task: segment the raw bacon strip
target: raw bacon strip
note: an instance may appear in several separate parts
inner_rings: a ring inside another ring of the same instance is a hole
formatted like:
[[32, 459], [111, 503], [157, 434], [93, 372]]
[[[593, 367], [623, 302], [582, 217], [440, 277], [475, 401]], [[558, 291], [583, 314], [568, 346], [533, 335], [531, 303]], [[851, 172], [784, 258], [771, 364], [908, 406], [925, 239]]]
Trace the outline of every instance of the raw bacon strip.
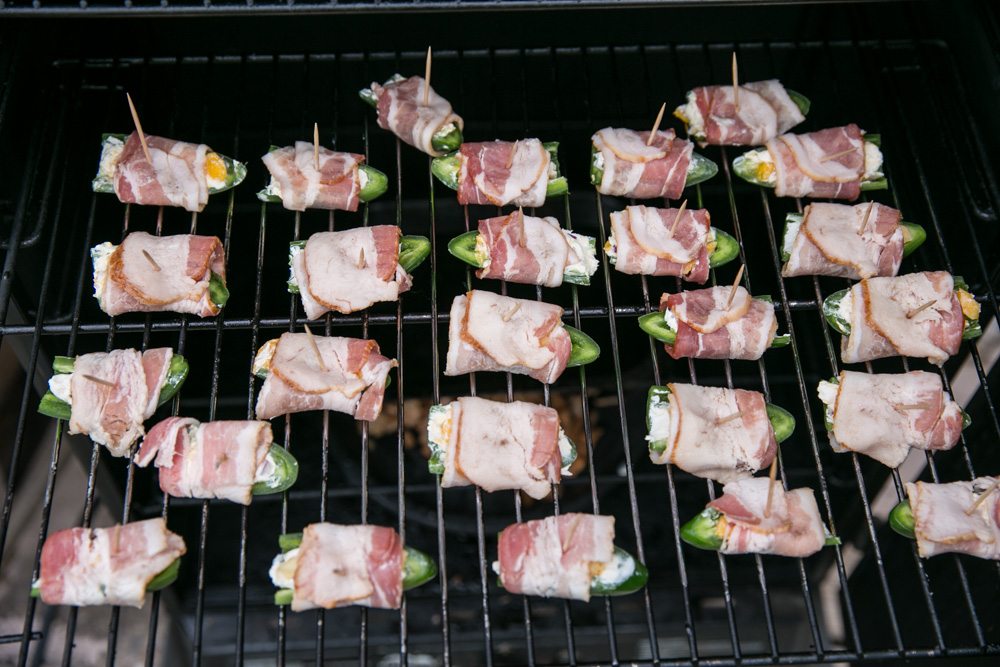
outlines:
[[114, 190], [121, 202], [148, 205], [184, 207], [187, 211], [198, 212], [203, 210], [208, 200], [208, 186], [205, 165], [208, 146], [173, 140], [146, 134], [145, 138], [152, 162], [147, 162], [139, 137], [135, 131], [128, 138], [116, 163], [113, 178]]
[[704, 139], [699, 141], [700, 145], [756, 146], [788, 131], [806, 119], [778, 79], [747, 83], [739, 86], [739, 111], [736, 110], [733, 85], [722, 85], [698, 87], [691, 92], [688, 99], [695, 102], [703, 120]]
[[[957, 353], [961, 343], [964, 321], [960, 303], [955, 293], [953, 277], [948, 272], [939, 271], [908, 274], [903, 276], [871, 278], [854, 285], [850, 293], [851, 302], [850, 335], [840, 341], [843, 363], [857, 363], [892, 356], [926, 357], [932, 364], [941, 365], [948, 357]], [[932, 305], [918, 312], [914, 311], [932, 301]]]
[[600, 151], [604, 161], [603, 177], [598, 189], [601, 194], [640, 199], [664, 198], [669, 199], [678, 199], [684, 189], [693, 150], [693, 143], [682, 139], [676, 139], [673, 129], [659, 130], [650, 147], [646, 145], [650, 135], [649, 131], [638, 132], [628, 129], [608, 128], [601, 129], [592, 138], [593, 145]]
[[535, 520], [508, 526], [500, 535], [498, 548], [499, 558], [498, 563], [501, 582], [509, 592], [548, 597], [557, 597], [590, 601], [591, 563], [610, 563], [614, 549], [614, 517], [575, 513], [569, 513], [540, 520]]
[[[864, 220], [870, 204], [860, 204], [852, 206], [814, 202], [805, 208], [803, 220], [794, 241], [789, 259], [782, 269], [782, 276], [821, 275], [843, 277], [856, 280], [879, 276], [895, 276], [902, 261], [904, 244], [900, 211], [874, 202], [866, 224]], [[859, 233], [864, 223], [864, 234]]]
[[262, 159], [271, 176], [280, 186], [281, 197], [284, 208], [292, 210], [303, 211], [309, 208], [356, 211], [359, 204], [360, 183], [359, 166], [366, 160], [363, 155], [329, 150], [324, 147], [319, 147], [319, 168], [316, 169], [315, 148], [313, 143], [298, 141], [294, 145], [277, 149], [265, 154]]
[[767, 477], [740, 480], [725, 484], [722, 496], [707, 505], [722, 513], [723, 539], [719, 552], [727, 554], [760, 553], [796, 557], [806, 557], [819, 551], [825, 544], [826, 534], [812, 489], [806, 488], [785, 491], [779, 481], [774, 484], [769, 516], [764, 516], [770, 482]]
[[711, 221], [708, 211], [703, 209], [685, 210], [674, 228], [679, 209], [639, 206], [628, 206], [625, 211], [610, 213], [616, 256], [615, 270], [628, 274], [636, 274], [681, 277], [691, 282], [704, 284], [708, 278], [710, 266], [708, 246]]
[[382, 85], [372, 82], [371, 89], [377, 98], [377, 122], [380, 127], [391, 131], [403, 141], [430, 155], [437, 157], [445, 154], [432, 148], [432, 136], [448, 124], [453, 122], [461, 131], [464, 126], [463, 119], [454, 113], [449, 102], [434, 91], [432, 86], [428, 92], [426, 106], [424, 102], [425, 80], [417, 75], [403, 80]]
[[462, 143], [459, 153], [461, 164], [459, 175], [458, 202], [463, 205], [472, 204], [504, 206], [509, 204], [526, 207], [537, 207], [544, 204], [549, 175], [550, 155], [539, 139], [523, 139], [516, 142], [497, 141], [481, 143]]
[[[108, 353], [94, 353], [77, 356], [70, 379], [71, 413], [69, 424], [71, 434], [86, 434], [94, 441], [106, 446], [113, 456], [126, 456], [135, 442], [145, 433], [143, 422], [153, 415], [159, 403], [160, 390], [165, 382], [173, 352], [170, 348], [157, 348], [141, 353], [133, 349], [115, 350]], [[85, 376], [104, 381], [97, 382]]]
[[219, 421], [204, 423], [188, 418], [171, 417], [154, 426], [145, 438], [135, 461], [136, 465], [144, 467], [153, 462], [159, 470], [160, 489], [167, 495], [183, 498], [221, 498], [249, 506], [251, 499], [251, 490], [273, 440], [270, 424], [262, 421]]
[[[672, 383], [668, 385], [671, 390], [668, 406], [668, 418], [671, 427], [664, 452], [649, 451], [652, 461], [657, 464], [673, 463], [689, 473], [725, 484], [751, 476], [756, 472], [770, 465], [778, 449], [772, 425], [767, 415], [763, 394], [753, 391]], [[730, 418], [740, 412], [746, 412], [740, 418]]]
[[963, 416], [960, 406], [945, 395], [940, 375], [919, 371], [897, 374], [872, 374], [842, 371], [832, 420], [833, 428], [829, 432], [831, 446], [836, 452], [853, 451], [865, 454], [893, 468], [902, 463], [912, 447], [924, 450], [948, 450], [956, 444], [963, 428]]
[[772, 342], [777, 326], [773, 304], [750, 296], [742, 286], [738, 286], [729, 311], [725, 307], [731, 288], [726, 286], [661, 295], [660, 311], [670, 310], [677, 319], [676, 339], [674, 344], [666, 344], [666, 350], [672, 358], [737, 359], [752, 360], [759, 359]]
[[506, 371], [526, 375], [545, 383], [552, 383], [562, 374], [572, 350], [572, 342], [561, 321], [563, 309], [558, 306], [535, 301], [511, 298], [483, 291], [473, 290], [464, 295], [457, 296], [452, 304], [449, 328], [449, 347], [445, 374], [451, 376], [480, 371]]
[[401, 604], [403, 585], [403, 541], [394, 529], [385, 527], [366, 525], [345, 526], [328, 523], [317, 523], [306, 526], [298, 555], [298, 562], [294, 576], [294, 592], [291, 605], [293, 612], [316, 608], [331, 609], [338, 606], [356, 605], [387, 609], [398, 609]]
[[553, 408], [522, 402], [501, 403], [474, 397], [464, 397], [452, 403], [452, 421], [446, 452], [442, 488], [474, 484], [490, 492], [507, 489], [519, 489], [536, 499], [542, 499], [550, 493], [552, 484], [559, 484], [561, 477], [561, 459], [558, 445], [559, 435], [559, 415]]
[[313, 410], [333, 410], [349, 414], [359, 420], [372, 421], [377, 418], [381, 411], [386, 381], [389, 371], [399, 363], [381, 355], [376, 341], [338, 337], [314, 337], [328, 371], [322, 371], [307, 334], [284, 333], [278, 340], [270, 365], [270, 371], [258, 397], [256, 408], [257, 419], [271, 419], [282, 414]]
[[905, 484], [914, 520], [914, 531], [920, 556], [926, 558], [943, 553], [963, 553], [985, 559], [1000, 560], [1000, 493], [994, 491], [982, 501], [970, 516], [965, 513], [996, 480], [992, 477], [981, 477], [974, 480], [940, 484], [920, 482]]
[[400, 231], [396, 226], [382, 225], [335, 232], [323, 232], [312, 235], [308, 240], [303, 251], [293, 254], [292, 269], [300, 290], [303, 306], [309, 319], [317, 319], [332, 310], [345, 314], [361, 310], [377, 302], [398, 300], [399, 295], [411, 287], [411, 278], [398, 263]]
[[801, 135], [784, 134], [765, 143], [774, 161], [776, 177], [776, 195], [780, 197], [806, 197], [854, 200], [859, 196], [861, 180], [865, 170], [865, 157], [863, 136], [857, 125], [851, 124], [843, 127], [831, 128]]
[[[203, 317], [214, 316], [221, 310], [209, 297], [209, 283], [213, 272], [225, 282], [225, 264], [224, 249], [218, 237], [190, 235], [154, 236], [144, 232], [132, 232], [110, 255], [106, 279], [100, 285], [95, 271], [95, 285], [97, 298], [103, 311], [112, 316], [130, 312], [158, 312], [169, 311], [194, 314]], [[147, 255], [152, 258], [159, 270], [154, 267]]]
[[114, 527], [97, 529], [75, 528], [58, 531], [48, 536], [42, 550], [39, 583], [42, 600], [49, 605], [61, 604], [77, 606], [104, 605], [144, 606], [147, 583], [187, 551], [182, 537], [169, 531], [163, 518], [155, 518]]
[[566, 267], [581, 260], [571, 248], [556, 219], [552, 217], [540, 218], [514, 212], [509, 215], [480, 220], [478, 224], [479, 233], [489, 251], [489, 264], [475, 273], [478, 278], [492, 278], [513, 282], [554, 287], [561, 285]]

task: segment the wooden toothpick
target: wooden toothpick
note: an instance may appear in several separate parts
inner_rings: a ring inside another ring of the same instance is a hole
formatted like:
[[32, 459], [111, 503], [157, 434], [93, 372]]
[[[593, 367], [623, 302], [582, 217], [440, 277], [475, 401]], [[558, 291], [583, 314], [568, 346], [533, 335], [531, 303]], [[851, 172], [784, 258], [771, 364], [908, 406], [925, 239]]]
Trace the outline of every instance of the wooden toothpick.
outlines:
[[513, 316], [521, 307], [521, 303], [517, 303], [515, 306], [504, 315], [501, 318], [503, 322], [508, 322]]
[[119, 550], [120, 540], [121, 524], [117, 522], [114, 528], [111, 546], [111, 553], [116, 555]]
[[362, 269], [366, 268], [367, 264], [366, 262], [364, 248], [361, 248], [358, 263], [358, 269]]
[[519, 206], [518, 212], [519, 214], [519, 245], [522, 249], [526, 247], [525, 222], [523, 208]]
[[313, 139], [314, 147], [314, 165], [316, 170], [319, 171], [319, 138], [318, 123], [314, 123], [314, 135]]
[[82, 374], [82, 377], [87, 380], [95, 383], [110, 387], [117, 387], [116, 383], [100, 378], [87, 374]]
[[432, 54], [431, 47], [428, 46], [426, 58], [425, 71], [425, 87], [422, 106], [426, 107], [428, 103], [428, 98], [430, 87]]
[[726, 306], [726, 310], [728, 311], [735, 295], [736, 290], [739, 285], [740, 281], [745, 269], [745, 263], [740, 268], [734, 281], [728, 298]]
[[328, 372], [328, 369], [321, 355], [320, 351], [313, 335], [308, 325], [304, 325], [304, 329], [307, 335], [307, 337], [318, 360], [320, 368], [323, 372]]
[[849, 149], [832, 154], [825, 155], [819, 159], [820, 163], [836, 159], [838, 158], [856, 151], [859, 147], [854, 147]]
[[914, 410], [922, 410], [931, 408], [932, 406], [928, 404], [924, 403], [918, 404], [903, 404], [895, 406], [894, 409], [899, 411]]
[[656, 118], [648, 139], [646, 145], [651, 146], [656, 136], [659, 127], [663, 117], [666, 105], [664, 102], [660, 109]]
[[686, 208], [687, 200], [684, 200], [679, 208], [669, 234], [669, 238], [673, 238], [676, 229]]
[[516, 140], [512, 146], [505, 168], [510, 169], [512, 165], [517, 149], [519, 140]]
[[732, 55], [732, 77], [733, 83], [734, 103], [735, 111], [739, 113], [739, 107], [738, 92], [739, 88], [738, 81], [738, 71], [737, 58], [735, 50]]
[[733, 420], [737, 419], [745, 415], [749, 411], [745, 410], [742, 410], [737, 412], [721, 418], [716, 421], [716, 425], [721, 425]]
[[152, 164], [152, 162], [145, 136], [134, 105], [129, 94], [126, 92], [127, 99], [134, 122], [147, 163]]
[[777, 457], [776, 455], [772, 462], [769, 474], [769, 484], [767, 498], [764, 513], [764, 518], [769, 518], [773, 499], [774, 485], [775, 485], [777, 470]]
[[876, 202], [872, 201], [867, 208], [863, 220], [861, 227], [858, 233], [859, 235], [863, 235], [867, 226], [871, 212], [875, 203]]
[[965, 514], [968, 516], [975, 512], [978, 508], [992, 492], [996, 490], [1000, 484], [1000, 478], [998, 478], [987, 488], [967, 510], [965, 510]]
[[938, 299], [934, 299], [912, 310], [906, 314], [907, 319], [912, 319], [916, 315], [936, 303]]
[[576, 531], [580, 521], [581, 517], [580, 515], [577, 515], [572, 523], [569, 531], [566, 538], [561, 545], [561, 549], [564, 554], [567, 551]]
[[144, 256], [157, 272], [161, 271], [161, 268], [149, 253], [144, 249], [142, 249], [142, 253]]

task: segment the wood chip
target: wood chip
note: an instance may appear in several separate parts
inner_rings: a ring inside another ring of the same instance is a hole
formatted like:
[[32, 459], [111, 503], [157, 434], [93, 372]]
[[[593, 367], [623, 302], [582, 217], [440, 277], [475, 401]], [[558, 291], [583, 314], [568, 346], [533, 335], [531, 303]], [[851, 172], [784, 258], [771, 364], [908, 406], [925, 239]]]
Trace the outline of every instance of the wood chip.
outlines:
[[422, 106], [426, 107], [428, 104], [428, 98], [430, 87], [432, 54], [431, 47], [428, 45], [425, 67], [425, 86]]
[[894, 409], [898, 411], [915, 410], [920, 410], [929, 409], [933, 406], [925, 403], [919, 404], [903, 404], [894, 406]]
[[318, 123], [314, 123], [314, 135], [313, 139], [314, 147], [314, 166], [317, 171], [319, 171], [319, 138]]
[[731, 306], [736, 290], [739, 285], [741, 279], [745, 269], [745, 263], [740, 268], [734, 281], [727, 301], [726, 308], [727, 312]]
[[739, 88], [738, 81], [738, 71], [737, 58], [735, 50], [732, 55], [732, 75], [734, 99], [734, 107], [737, 114], [739, 111], [739, 105], [738, 92]]
[[323, 372], [328, 372], [328, 368], [325, 363], [321, 355], [320, 351], [313, 335], [308, 325], [304, 325], [304, 329], [313, 350], [318, 360], [320, 368]]
[[519, 207], [518, 211], [519, 215], [519, 246], [522, 248], [526, 248], [527, 242], [525, 231], [525, 222], [524, 218], [523, 207]]
[[981, 504], [985, 501], [987, 497], [997, 489], [1000, 484], [1000, 478], [998, 478], [982, 493], [979, 496], [972, 506], [971, 506], [964, 512], [968, 516], [975, 512]]
[[82, 374], [82, 377], [87, 380], [95, 383], [110, 387], [115, 387], [118, 385], [116, 383], [100, 378], [87, 374]]
[[581, 519], [581, 515], [577, 515], [572, 523], [569, 531], [566, 538], [561, 545], [561, 549], [564, 554], [567, 551]]
[[148, 148], [145, 136], [134, 105], [129, 94], [126, 93], [128, 102], [133, 119], [147, 163], [152, 164], [152, 160]]
[[737, 412], [721, 418], [716, 421], [716, 425], [721, 425], [733, 420], [737, 419], [747, 414], [748, 410], [742, 410]]
[[777, 470], [777, 456], [772, 461], [769, 474], [769, 484], [767, 498], [763, 518], [769, 518], [773, 499], [774, 485], [775, 485]]
[[521, 303], [517, 303], [515, 306], [504, 315], [501, 318], [503, 322], [508, 322], [513, 316], [521, 307]]
[[144, 256], [157, 272], [161, 271], [161, 268], [149, 253], [144, 249], [142, 249], [142, 253]]
[[683, 214], [686, 209], [687, 203], [688, 200], [684, 200], [679, 208], [672, 226], [669, 233], [669, 238], [673, 238], [674, 234]]
[[912, 310], [906, 314], [907, 319], [912, 319], [916, 315], [926, 309], [930, 307], [937, 302], [937, 299], [934, 299]]
[[514, 157], [516, 153], [518, 145], [519, 140], [516, 140], [512, 146], [505, 168], [506, 169], [510, 169], [513, 163]]
[[825, 155], [819, 159], [819, 162], [822, 163], [847, 155], [858, 150], [859, 147], [854, 147], [849, 149], [832, 154]]
[[871, 213], [876, 202], [872, 201], [867, 208], [864, 216], [862, 224], [858, 233], [859, 235], [863, 235], [866, 229], [869, 219]]
[[663, 117], [666, 105], [665, 101], [661, 107], [656, 118], [648, 139], [646, 145], [651, 146], [655, 138]]

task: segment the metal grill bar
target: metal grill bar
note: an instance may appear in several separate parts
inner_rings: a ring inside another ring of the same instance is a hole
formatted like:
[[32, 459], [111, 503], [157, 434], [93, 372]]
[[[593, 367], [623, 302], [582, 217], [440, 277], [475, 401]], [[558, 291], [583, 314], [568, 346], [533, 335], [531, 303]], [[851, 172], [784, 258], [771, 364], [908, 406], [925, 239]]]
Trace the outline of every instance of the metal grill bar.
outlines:
[[[316, 467], [315, 479], [279, 498], [261, 497], [233, 521], [232, 547], [217, 538], [234, 514], [223, 504], [148, 496], [148, 474], [90, 450], [81, 524], [91, 525], [106, 475], [124, 483], [121, 520], [159, 513], [176, 525], [191, 521], [193, 565], [177, 584], [192, 632], [191, 659], [195, 663], [214, 655], [275, 656], [280, 665], [307, 654], [319, 664], [337, 655], [372, 662], [396, 651], [401, 661], [425, 652], [437, 653], [445, 664], [526, 662], [737, 665], [826, 663], [895, 658], [997, 656], [994, 610], [976, 595], [983, 565], [951, 555], [924, 562], [911, 546], [903, 559], [872, 507], [870, 489], [891, 482], [901, 498], [903, 478], [856, 456], [830, 458], [816, 421], [814, 381], [839, 365], [834, 343], [819, 308], [835, 281], [783, 280], [776, 229], [789, 205], [732, 180], [727, 151], [719, 150], [720, 175], [691, 194], [740, 242], [746, 288], [773, 289], [792, 342], [788, 350], [771, 352], [752, 370], [740, 363], [672, 362], [644, 338], [634, 354], [635, 317], [653, 311], [663, 280], [617, 276], [602, 259], [604, 289], [533, 290], [535, 298], [564, 304], [566, 320], [605, 341], [603, 360], [539, 392], [546, 406], [579, 395], [588, 474], [560, 485], [550, 507], [500, 499], [503, 522], [588, 508], [618, 514], [620, 531], [634, 530], [636, 554], [651, 570], [650, 586], [630, 599], [583, 605], [512, 599], [492, 583], [496, 499], [470, 489], [470, 516], [454, 502], [462, 490], [444, 491], [409, 461], [407, 410], [454, 390], [441, 376], [440, 347], [451, 297], [462, 291], [443, 247], [451, 235], [474, 225], [480, 210], [463, 210], [448, 199], [438, 200], [425, 164], [349, 108], [358, 103], [334, 85], [332, 99], [315, 100], [317, 87], [342, 77], [384, 78], [390, 67], [413, 72], [423, 53], [306, 55], [291, 90], [300, 107], [299, 134], [323, 108], [334, 146], [358, 147], [395, 177], [392, 206], [366, 205], [360, 224], [393, 222], [417, 231], [424, 223], [411, 207], [414, 186], [427, 200], [427, 229], [432, 242], [429, 294], [408, 294], [392, 309], [324, 318], [324, 334], [369, 335], [388, 346], [389, 324], [396, 328], [396, 433], [389, 451], [365, 424], [358, 438], [345, 438], [330, 415], [285, 419], [283, 445]], [[288, 217], [272, 206], [243, 210], [244, 190], [226, 195], [227, 206], [190, 217], [189, 230], [222, 234], [233, 280], [243, 271], [238, 252], [256, 249], [255, 285], [242, 284], [231, 313], [209, 321], [147, 315], [140, 320], [92, 317], [86, 263], [70, 265], [68, 314], [57, 316], [62, 239], [76, 217], [86, 218], [71, 251], [84, 251], [109, 233], [100, 212], [116, 209], [96, 194], [75, 214], [77, 165], [60, 157], [92, 143], [90, 135], [73, 133], [66, 121], [96, 95], [104, 104], [104, 124], [119, 116], [119, 91], [140, 81], [140, 96], [149, 97], [153, 69], [166, 69], [179, 89], [195, 89], [202, 135], [214, 132], [213, 100], [204, 81], [235, 72], [231, 86], [241, 109], [265, 70], [271, 81], [270, 103], [261, 114], [243, 110], [220, 137], [236, 156], [266, 140], [288, 141], [278, 81], [289, 62], [276, 55], [268, 59], [81, 62], [52, 68], [76, 82], [50, 91], [52, 119], [29, 138], [33, 156], [7, 242], [0, 303], [30, 304], [25, 323], [8, 317], [0, 336], [31, 343], [11, 470], [20, 466], [35, 368], [59, 344], [72, 355], [102, 337], [105, 348], [154, 345], [174, 334], [179, 353], [213, 345], [207, 372], [195, 371], [170, 411], [253, 414], [254, 379], [233, 393], [232, 346], [243, 367], [268, 334], [305, 325], [293, 295], [285, 317], [269, 308], [285, 241], [307, 236], [324, 219], [307, 214]], [[921, 122], [905, 108], [908, 92], [953, 76], [960, 97], [965, 95], [954, 61], [939, 59], [941, 45], [928, 42], [854, 42], [846, 43], [687, 44], [436, 52], [444, 89], [458, 90], [456, 109], [478, 104], [468, 84], [485, 82], [499, 100], [507, 88], [521, 90], [511, 105], [493, 104], [475, 133], [557, 135], [570, 157], [581, 130], [653, 116], [663, 71], [679, 91], [691, 82], [685, 66], [699, 67], [713, 81], [734, 47], [752, 72], [796, 75], [793, 56], [828, 71], [857, 70], [865, 90], [887, 90], [863, 108], [896, 140], [888, 150], [895, 205], [929, 227], [931, 240], [908, 265], [953, 268], [966, 236], [972, 241], [967, 279], [982, 287], [984, 325], [996, 311], [997, 299], [973, 219], [992, 219], [1000, 208], [994, 186], [973, 179], [992, 167], [978, 139], [965, 143], [947, 126], [946, 156], [972, 184], [961, 191], [986, 203], [958, 199], [966, 221], [961, 235], [942, 221], [950, 196], [937, 190], [919, 143]], [[755, 387], [794, 410], [802, 428], [779, 449], [780, 483], [815, 487], [830, 530], [860, 547], [867, 560], [857, 567], [844, 546], [807, 560], [743, 559], [694, 552], [678, 536], [691, 505], [716, 496], [716, 487], [665, 467], [666, 476], [631, 455], [644, 450], [635, 397], [647, 384], [685, 375], [693, 382]], [[362, 521], [395, 521], [405, 539], [436, 543], [440, 574], [436, 590], [409, 592], [398, 617], [367, 610], [318, 612], [307, 640], [299, 615], [272, 609], [254, 551], [273, 549], [273, 533], [359, 511]], [[954, 453], [927, 456], [930, 477], [948, 481], [957, 460], [966, 474], [988, 470], [981, 432], [1000, 433], [993, 397], [983, 390], [985, 424], [973, 426]], [[565, 225], [606, 240], [606, 217], [616, 200], [590, 195], [582, 182], [558, 205]], [[38, 293], [24, 302], [17, 281], [29, 228], [50, 234]], [[61, 423], [53, 438], [32, 575], [49, 527], [64, 437]], [[36, 624], [34, 599], [28, 601], [22, 634], [0, 637], [0, 644], [19, 643], [19, 664], [28, 664], [32, 647], [54, 642], [50, 627]], [[828, 571], [838, 584], [844, 637], [831, 637], [816, 583]], [[153, 595], [144, 662], [157, 662], [157, 630], [177, 590]], [[468, 392], [484, 394], [501, 385], [510, 401], [531, 385], [509, 375], [500, 383], [470, 375]], [[107, 664], [122, 659], [118, 636], [125, 618], [112, 609], [107, 632]], [[4, 557], [18, 477], [12, 471], [0, 529], [0, 566]], [[215, 580], [218, 556], [231, 553], [237, 576], [224, 598]], [[940, 595], [954, 585], [967, 630], [957, 634]], [[118, 235], [150, 225], [151, 212], [126, 206]], [[69, 611], [61, 657], [69, 665], [82, 624]], [[359, 475], [339, 488], [336, 460], [355, 455]], [[990, 373], [975, 342], [964, 345], [983, 388]], [[834, 88], [822, 102], [849, 116], [851, 93]], [[392, 479], [383, 480], [371, 452], [395, 451]], [[530, 95], [539, 78], [552, 90], [552, 115]], [[83, 85], [83, 74], [96, 66], [111, 73], [107, 86]], [[581, 111], [564, 103], [576, 78], [586, 91]], [[222, 617], [233, 633], [221, 646], [207, 630]], [[156, 233], [178, 233], [177, 217], [160, 211]], [[929, 109], [936, 124], [945, 126], [946, 110], [934, 99]], [[788, 609], [796, 610], [801, 637], [788, 636]], [[465, 286], [496, 290], [464, 269]], [[874, 639], [866, 628], [879, 616], [887, 635]], [[874, 594], [854, 587], [862, 574], [874, 583]], [[610, 90], [618, 94], [615, 111], [598, 98]], [[275, 628], [259, 635], [262, 613]], [[168, 130], [183, 114], [175, 101]], [[917, 363], [902, 361], [884, 366], [906, 370]], [[917, 72], [913, 80], [899, 77], [902, 66]], [[424, 360], [424, 335], [430, 338], [430, 360]], [[912, 622], [929, 631], [915, 639]], [[638, 101], [625, 105], [638, 81]], [[970, 153], [976, 168], [961, 165]], [[955, 375], [942, 372], [947, 389]]]

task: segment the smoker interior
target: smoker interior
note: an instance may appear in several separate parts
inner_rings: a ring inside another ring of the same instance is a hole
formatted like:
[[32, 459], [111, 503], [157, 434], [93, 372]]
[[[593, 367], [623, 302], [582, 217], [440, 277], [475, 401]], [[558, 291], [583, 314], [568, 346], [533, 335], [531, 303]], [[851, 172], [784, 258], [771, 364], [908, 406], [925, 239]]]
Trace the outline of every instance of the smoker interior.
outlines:
[[[0, 106], [0, 215], [5, 265], [0, 284], [0, 334], [21, 351], [26, 375], [13, 438], [2, 447], [7, 490], [0, 529], [0, 573], [6, 579], [4, 550], [15, 541], [43, 542], [56, 492], [74, 497], [81, 525], [90, 525], [96, 504], [110, 504], [122, 522], [162, 515], [189, 545], [177, 583], [146, 601], [154, 608], [145, 641], [147, 665], [156, 661], [158, 626], [180, 624], [179, 662], [213, 664], [245, 659], [435, 664], [611, 663], [730, 664], [835, 662], [924, 657], [959, 660], [1000, 654], [998, 564], [949, 555], [921, 562], [912, 543], [891, 532], [871, 504], [882, 485], [902, 494], [900, 475], [869, 459], [831, 453], [814, 386], [839, 370], [838, 340], [819, 313], [821, 298], [849, 284], [839, 279], [780, 278], [778, 248], [785, 214], [803, 205], [733, 179], [728, 166], [737, 150], [701, 149], [721, 166], [718, 176], [684, 195], [742, 243], [740, 259], [714, 272], [711, 280], [726, 285], [745, 261], [744, 286], [772, 297], [792, 346], [767, 352], [761, 362], [674, 361], [635, 324], [677, 280], [620, 275], [603, 262], [591, 286], [547, 289], [477, 280], [444, 246], [493, 210], [463, 207], [429, 175], [429, 159], [378, 128], [357, 89], [393, 75], [423, 72], [427, 31], [435, 34], [433, 84], [465, 118], [467, 140], [532, 137], [560, 141], [559, 160], [572, 191], [537, 210], [604, 242], [610, 213], [629, 202], [595, 195], [588, 183], [589, 136], [602, 126], [647, 127], [663, 101], [672, 109], [694, 85], [728, 81], [734, 47], [743, 81], [776, 77], [813, 100], [805, 131], [852, 122], [881, 135], [891, 190], [872, 194], [928, 229], [928, 241], [904, 262], [900, 273], [943, 268], [963, 276], [983, 304], [983, 329], [996, 313], [996, 137], [978, 113], [996, 95], [977, 86], [998, 63], [992, 51], [973, 68], [957, 54], [997, 28], [991, 8], [975, 8], [955, 20], [980, 27], [961, 44], [931, 19], [939, 7], [899, 3], [883, 6], [623, 10], [594, 12], [430, 13], [144, 21], [9, 21], [2, 29], [3, 98]], [[374, 338], [386, 355], [399, 359], [381, 419], [367, 427], [337, 413], [304, 413], [273, 421], [275, 438], [301, 461], [300, 481], [285, 495], [256, 497], [251, 506], [163, 498], [153, 472], [114, 458], [88, 440], [58, 434], [37, 446], [28, 437], [43, 419], [34, 412], [51, 357], [125, 347], [171, 346], [191, 360], [191, 373], [180, 394], [148, 423], [175, 413], [204, 420], [249, 418], [260, 384], [249, 377], [253, 353], [265, 341], [306, 324], [298, 299], [285, 292], [288, 242], [316, 232], [387, 223], [430, 238], [435, 249], [400, 302], [311, 324], [314, 333]], [[805, 559], [725, 557], [681, 544], [677, 529], [721, 489], [686, 473], [652, 465], [646, 455], [644, 410], [648, 386], [670, 380], [755, 389], [796, 416], [796, 433], [781, 445], [780, 482], [815, 489], [824, 520], [845, 544]], [[544, 502], [468, 488], [441, 490], [426, 469], [424, 422], [429, 405], [471, 393], [554, 405], [581, 453], [575, 476]], [[349, 608], [296, 614], [274, 607], [267, 571], [280, 534], [319, 520], [389, 525], [440, 563], [440, 579], [409, 592], [400, 612]], [[496, 533], [509, 523], [571, 510], [615, 515], [617, 544], [643, 559], [651, 572], [648, 588], [637, 594], [582, 603], [512, 596], [499, 587], [489, 565], [496, 556]], [[521, 376], [444, 377], [449, 305], [471, 285], [555, 303], [603, 349], [600, 359], [546, 387]], [[166, 314], [105, 317], [91, 295], [88, 248], [133, 232], [217, 234], [225, 242], [231, 299], [218, 319]], [[199, 141], [248, 163], [248, 179], [235, 190], [213, 197], [202, 214], [126, 205], [89, 191], [102, 133], [131, 131], [124, 92], [132, 93], [146, 132]], [[357, 213], [291, 212], [255, 200], [268, 175], [258, 158], [269, 147], [308, 138], [315, 121], [324, 145], [363, 154], [390, 177], [390, 192]], [[974, 421], [954, 450], [929, 456], [921, 479], [951, 481], [997, 472], [1000, 429], [989, 390], [979, 389], [966, 408]], [[0, 637], [21, 665], [37, 659], [44, 643], [72, 661], [75, 625], [50, 633], [43, 603], [26, 602], [23, 630]], [[51, 461], [40, 525], [23, 535], [7, 532], [23, 471], [32, 456]], [[972, 341], [942, 369], [946, 383], [963, 372], [985, 387], [995, 374]], [[58, 464], [68, 447], [89, 472], [86, 484], [64, 490]], [[869, 365], [876, 373], [933, 368], [922, 360], [887, 359]], [[122, 615], [108, 609], [107, 656], [114, 663]], [[490, 25], [512, 39], [484, 41], [455, 28]], [[609, 21], [636, 24], [634, 37], [607, 30]], [[378, 23], [393, 39], [369, 39]], [[725, 14], [729, 28], [707, 25]]]

